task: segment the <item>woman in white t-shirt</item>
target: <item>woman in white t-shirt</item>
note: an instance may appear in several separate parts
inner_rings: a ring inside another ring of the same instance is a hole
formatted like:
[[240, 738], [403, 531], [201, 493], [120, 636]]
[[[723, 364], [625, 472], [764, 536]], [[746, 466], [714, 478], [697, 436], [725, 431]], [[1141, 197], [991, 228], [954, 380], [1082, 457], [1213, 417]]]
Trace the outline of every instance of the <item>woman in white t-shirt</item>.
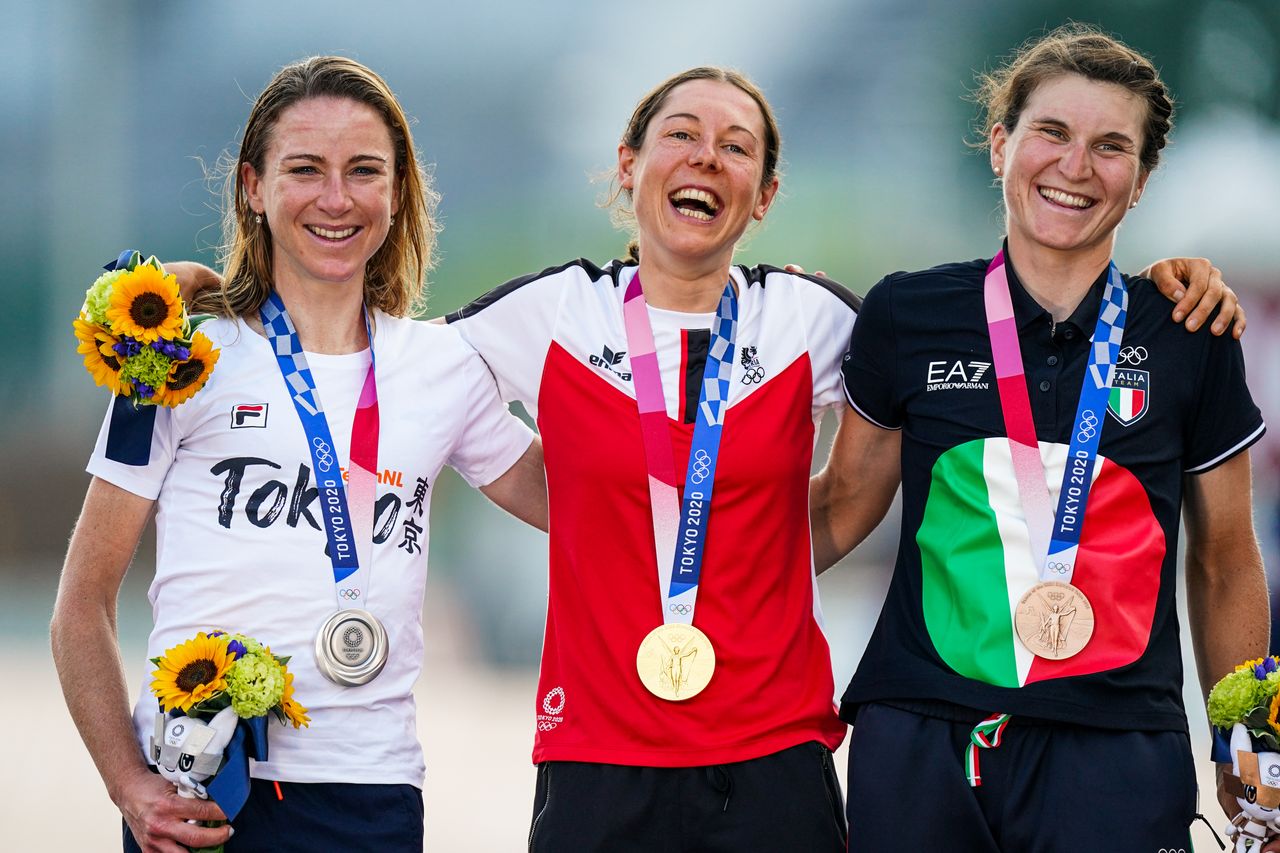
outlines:
[[[362, 64], [338, 57], [316, 57], [282, 68], [255, 102], [227, 189], [225, 287], [201, 294], [194, 307], [220, 315], [202, 327], [222, 353], [208, 385], [180, 407], [160, 410], [150, 419], [107, 417], [88, 470], [94, 475], [67, 557], [53, 619], [53, 652], [70, 711], [124, 820], [126, 850], [171, 850], [224, 843], [231, 830], [186, 823], [225, 816], [213, 802], [180, 799], [171, 784], [148, 770], [143, 748], [158, 709], [144, 682], [131, 720], [119, 649], [102, 638], [115, 635], [116, 599], [127, 566], [154, 507], [158, 540], [149, 658], [214, 627], [253, 636], [291, 658], [296, 696], [310, 711], [309, 729], [270, 726], [270, 759], [254, 763], [250, 798], [235, 820], [236, 845], [246, 848], [422, 850], [422, 763], [411, 692], [422, 658], [421, 608], [426, 569], [428, 502], [440, 467], [450, 465], [502, 507], [545, 530], [546, 507], [540, 443], [502, 404], [487, 368], [454, 330], [409, 319], [420, 299], [435, 237], [434, 195], [415, 156], [407, 119], [385, 82]], [[370, 637], [386, 631], [359, 669], [322, 650], [316, 635], [349, 637], [352, 617]], [[131, 431], [141, 459], [122, 458], [120, 431]], [[347, 529], [358, 559], [343, 565]], [[350, 511], [327, 511], [341, 493]]]

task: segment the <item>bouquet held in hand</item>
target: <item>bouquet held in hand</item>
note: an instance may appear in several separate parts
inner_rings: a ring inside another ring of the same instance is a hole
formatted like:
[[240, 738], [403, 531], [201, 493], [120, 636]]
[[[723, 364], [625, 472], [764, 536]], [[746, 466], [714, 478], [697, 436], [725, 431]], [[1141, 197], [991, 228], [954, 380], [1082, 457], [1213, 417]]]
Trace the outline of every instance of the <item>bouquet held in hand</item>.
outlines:
[[188, 315], [174, 276], [166, 274], [160, 262], [153, 256], [144, 261], [138, 251], [125, 251], [89, 288], [79, 316], [73, 323], [79, 350], [95, 382], [132, 401], [134, 405], [178, 406], [204, 387], [220, 355], [208, 337], [196, 330], [210, 315]]
[[1214, 761], [1231, 765], [1231, 774], [1225, 774], [1225, 788], [1242, 809], [1225, 831], [1234, 841], [1234, 853], [1256, 853], [1268, 841], [1280, 835], [1280, 657], [1270, 656], [1243, 663], [1216, 684], [1208, 698], [1208, 717], [1215, 730]]

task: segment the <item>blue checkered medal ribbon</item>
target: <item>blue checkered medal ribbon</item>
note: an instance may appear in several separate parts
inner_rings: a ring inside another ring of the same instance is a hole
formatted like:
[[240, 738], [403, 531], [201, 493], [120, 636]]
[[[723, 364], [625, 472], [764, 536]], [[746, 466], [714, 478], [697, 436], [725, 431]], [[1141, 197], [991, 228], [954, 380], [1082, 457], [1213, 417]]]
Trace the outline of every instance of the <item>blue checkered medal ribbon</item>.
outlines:
[[1111, 262], [1099, 312], [1091, 342], [1089, 360], [1080, 395], [1048, 551], [1040, 579], [1070, 583], [1072, 579], [1107, 406], [1127, 317], [1128, 295], [1126, 285], [1115, 264]]
[[664, 614], [666, 622], [691, 622], [697, 593], [721, 436], [729, 399], [731, 372], [733, 367], [738, 304], [731, 280], [721, 297], [712, 329], [690, 450], [676, 543], [676, 551]]
[[[307, 440], [314, 469], [335, 584], [360, 571], [350, 511], [333, 440], [308, 363], [297, 333], [278, 294], [272, 291], [260, 310], [260, 317], [275, 353], [282, 377], [291, 395]], [[363, 589], [368, 585], [358, 584]]]

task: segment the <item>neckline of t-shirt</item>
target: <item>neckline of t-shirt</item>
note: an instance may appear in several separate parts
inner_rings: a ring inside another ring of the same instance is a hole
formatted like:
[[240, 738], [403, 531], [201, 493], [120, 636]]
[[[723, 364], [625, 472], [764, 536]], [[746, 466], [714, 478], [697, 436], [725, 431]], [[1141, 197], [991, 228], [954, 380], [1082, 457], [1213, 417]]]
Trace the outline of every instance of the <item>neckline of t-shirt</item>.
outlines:
[[647, 305], [651, 318], [666, 326], [684, 329], [710, 329], [713, 325], [717, 312], [684, 312]]
[[[303, 350], [309, 367], [330, 370], [358, 370], [367, 369], [372, 360], [371, 348], [367, 347], [357, 352], [341, 354], [333, 354], [315, 353]], [[243, 317], [236, 317], [242, 333], [256, 339], [271, 352], [272, 348], [270, 340], [250, 326]]]

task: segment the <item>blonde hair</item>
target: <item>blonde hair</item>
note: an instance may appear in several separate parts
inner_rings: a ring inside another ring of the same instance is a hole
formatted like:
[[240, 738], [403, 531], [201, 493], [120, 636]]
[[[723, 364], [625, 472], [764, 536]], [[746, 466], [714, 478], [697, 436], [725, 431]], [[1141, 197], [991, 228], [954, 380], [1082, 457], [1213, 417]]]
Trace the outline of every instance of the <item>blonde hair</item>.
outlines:
[[435, 239], [439, 229], [434, 213], [438, 200], [429, 176], [417, 160], [407, 117], [386, 82], [368, 67], [346, 57], [316, 56], [283, 67], [257, 98], [248, 118], [237, 158], [225, 158], [223, 241], [220, 253], [224, 279], [221, 288], [200, 293], [193, 302], [193, 310], [239, 317], [259, 310], [273, 287], [272, 240], [268, 222], [259, 223], [249, 204], [242, 176], [242, 166], [247, 163], [259, 174], [264, 174], [265, 159], [275, 125], [285, 110], [306, 99], [325, 97], [345, 98], [367, 105], [379, 113], [387, 125], [394, 151], [394, 177], [398, 188], [399, 207], [387, 237], [366, 265], [364, 285], [365, 304], [394, 316], [407, 316], [421, 311], [425, 297], [425, 274], [432, 267]]

